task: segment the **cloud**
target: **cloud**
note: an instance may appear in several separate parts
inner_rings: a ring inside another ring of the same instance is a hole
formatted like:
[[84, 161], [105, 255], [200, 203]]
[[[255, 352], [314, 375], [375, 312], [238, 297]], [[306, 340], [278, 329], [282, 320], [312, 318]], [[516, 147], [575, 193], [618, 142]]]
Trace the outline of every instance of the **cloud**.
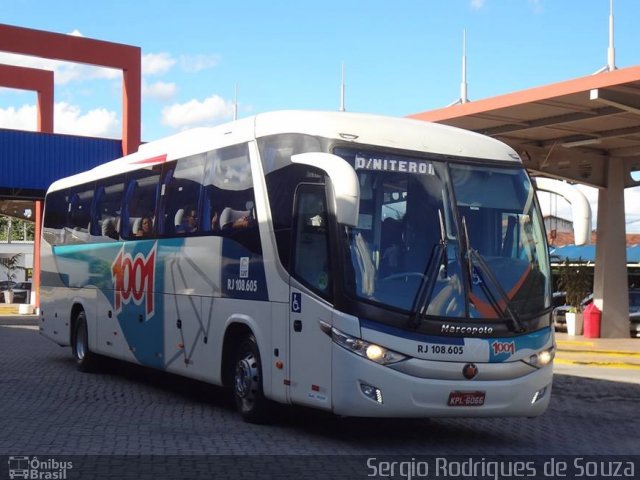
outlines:
[[[83, 114], [79, 107], [63, 102], [59, 102], [54, 105], [54, 133], [60, 133], [108, 138], [121, 138], [121, 124], [116, 113], [103, 108], [93, 109]], [[24, 105], [19, 108], [9, 107], [5, 109], [0, 108], [0, 128], [7, 128], [30, 131], [35, 131], [37, 127], [37, 111], [35, 105]]]
[[486, 0], [471, 0], [470, 3], [471, 8], [475, 10], [478, 10], [484, 7], [485, 1]]
[[37, 127], [37, 111], [35, 105], [24, 105], [19, 108], [9, 107], [5, 109], [0, 108], [0, 128], [9, 128], [19, 130], [35, 131]]
[[93, 79], [114, 79], [121, 78], [120, 70], [86, 65], [42, 58], [18, 55], [10, 53], [0, 52], [0, 64], [19, 66], [45, 70], [49, 70], [54, 72], [54, 83], [57, 85], [64, 85], [73, 82], [80, 82]]
[[92, 136], [106, 138], [121, 138], [121, 125], [116, 112], [101, 108], [91, 110], [83, 114], [79, 107], [62, 102], [55, 104], [54, 111], [55, 133], [63, 133], [87, 136]]
[[213, 95], [201, 101], [194, 99], [182, 104], [176, 104], [166, 107], [162, 111], [162, 123], [175, 129], [182, 130], [198, 126], [211, 126], [220, 122], [231, 118], [233, 114], [233, 102], [225, 100], [221, 97], [217, 95]]
[[149, 98], [153, 98], [158, 99], [162, 101], [167, 101], [174, 97], [177, 91], [177, 87], [175, 83], [169, 82], [171, 83], [160, 81], [150, 84], [143, 80], [142, 85], [142, 93], [143, 97]]
[[214, 55], [197, 54], [199, 55], [180, 55], [180, 66], [184, 71], [192, 73], [215, 67], [219, 64], [219, 56]]
[[166, 73], [176, 64], [176, 60], [167, 52], [163, 52], [157, 53], [144, 54], [141, 59], [142, 69], [142, 75], [161, 75]]

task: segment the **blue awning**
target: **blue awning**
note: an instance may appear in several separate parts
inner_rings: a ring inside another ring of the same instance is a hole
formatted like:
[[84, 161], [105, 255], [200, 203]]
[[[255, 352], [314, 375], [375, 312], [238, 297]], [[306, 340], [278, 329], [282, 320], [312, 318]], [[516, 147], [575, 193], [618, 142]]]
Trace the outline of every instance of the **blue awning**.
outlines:
[[[583, 246], [569, 245], [558, 247], [550, 247], [549, 251], [552, 263], [561, 263], [568, 259], [570, 261], [577, 261], [580, 259], [585, 262], [595, 263], [595, 245], [585, 245]], [[640, 245], [634, 245], [627, 247], [627, 264], [640, 264]]]

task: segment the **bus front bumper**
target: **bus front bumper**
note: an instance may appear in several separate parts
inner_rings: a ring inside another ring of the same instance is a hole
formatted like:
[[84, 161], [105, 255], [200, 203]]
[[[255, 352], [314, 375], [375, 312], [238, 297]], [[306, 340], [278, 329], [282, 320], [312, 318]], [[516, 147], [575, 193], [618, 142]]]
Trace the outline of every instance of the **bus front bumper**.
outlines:
[[[378, 364], [358, 356], [334, 344], [333, 349], [332, 396], [334, 413], [339, 415], [365, 417], [402, 417], [415, 418], [438, 417], [484, 417], [517, 416], [534, 417], [543, 414], [549, 403], [551, 393], [553, 373], [551, 364], [516, 378], [497, 380], [466, 380], [461, 376], [461, 380], [444, 380], [412, 376]], [[479, 371], [486, 364], [477, 363]], [[461, 372], [466, 363], [460, 363], [459, 367]], [[449, 369], [452, 362], [444, 362]]]

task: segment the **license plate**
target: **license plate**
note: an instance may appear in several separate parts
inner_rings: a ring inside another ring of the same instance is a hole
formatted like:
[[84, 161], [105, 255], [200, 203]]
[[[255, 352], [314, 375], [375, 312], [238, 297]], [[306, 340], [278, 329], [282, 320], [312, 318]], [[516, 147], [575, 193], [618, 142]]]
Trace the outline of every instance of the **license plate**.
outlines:
[[480, 406], [484, 405], [485, 397], [485, 391], [452, 391], [449, 396], [448, 402], [448, 406], [456, 407], [457, 406], [464, 406], [471, 407]]

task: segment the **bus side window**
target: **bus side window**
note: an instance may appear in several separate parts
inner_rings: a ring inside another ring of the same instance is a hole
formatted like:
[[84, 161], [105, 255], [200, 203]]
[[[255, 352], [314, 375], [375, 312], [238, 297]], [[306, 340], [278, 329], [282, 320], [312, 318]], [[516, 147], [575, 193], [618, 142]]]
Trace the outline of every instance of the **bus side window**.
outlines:
[[195, 234], [200, 233], [202, 229], [200, 210], [202, 186], [206, 154], [199, 154], [179, 159], [173, 167], [167, 173], [164, 180], [164, 187], [162, 215], [164, 219], [163, 232], [165, 236]]
[[59, 191], [51, 192], [46, 196], [45, 205], [46, 216], [44, 216], [43, 237], [49, 244], [54, 245], [64, 244], [65, 239], [64, 230], [68, 206], [65, 189]]
[[294, 226], [295, 230], [292, 255], [294, 276], [319, 294], [324, 297], [328, 296], [330, 289], [330, 265], [328, 241], [327, 212], [324, 185], [301, 184], [298, 188], [296, 195]]
[[92, 233], [99, 241], [110, 241], [119, 239], [119, 234], [121, 207], [124, 188], [124, 175], [113, 177], [99, 181], [96, 190], [96, 194], [94, 200], [95, 204], [94, 208], [96, 217]]
[[208, 233], [225, 237], [236, 242], [255, 254], [262, 254], [262, 248], [255, 205], [255, 199], [248, 145], [245, 143], [222, 148], [208, 152], [203, 185], [202, 220], [202, 228]]
[[66, 225], [70, 234], [68, 239], [68, 243], [86, 243], [90, 241], [91, 213], [91, 209], [93, 200], [94, 184], [81, 185], [71, 190], [69, 197], [68, 212]]
[[154, 219], [156, 210], [156, 204], [158, 196], [160, 172], [159, 166], [145, 169], [132, 172], [128, 174], [124, 206], [119, 229], [120, 236], [124, 238], [136, 239], [134, 228], [136, 221], [144, 216]]

